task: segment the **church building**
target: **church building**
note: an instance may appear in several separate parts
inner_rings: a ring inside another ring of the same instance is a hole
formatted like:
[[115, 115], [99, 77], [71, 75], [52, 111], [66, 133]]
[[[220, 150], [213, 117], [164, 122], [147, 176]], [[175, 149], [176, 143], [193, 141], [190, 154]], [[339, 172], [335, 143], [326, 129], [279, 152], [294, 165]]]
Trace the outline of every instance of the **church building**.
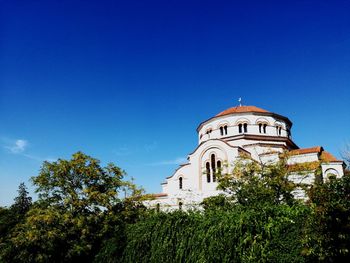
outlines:
[[[282, 153], [288, 152], [288, 165], [300, 163], [321, 163], [322, 173], [322, 180], [327, 180], [328, 176], [342, 177], [344, 173], [344, 162], [336, 159], [333, 155], [326, 151], [320, 146], [300, 149], [292, 139], [292, 123], [287, 117], [253, 106], [244, 106], [240, 105], [223, 111], [199, 124], [197, 129], [198, 137], [198, 146], [187, 157], [188, 162], [179, 166], [172, 175], [166, 178], [162, 184], [162, 193], [153, 195], [155, 200], [149, 201], [149, 205], [165, 210], [182, 209], [189, 209], [197, 205], [205, 198], [219, 194], [218, 186], [216, 175], [218, 170], [226, 171], [243, 155], [259, 162], [266, 163], [276, 162]], [[302, 179], [311, 184], [315, 182], [315, 175], [312, 173]], [[294, 174], [292, 180], [302, 180], [300, 176]], [[295, 193], [297, 197], [304, 195], [301, 193]]]

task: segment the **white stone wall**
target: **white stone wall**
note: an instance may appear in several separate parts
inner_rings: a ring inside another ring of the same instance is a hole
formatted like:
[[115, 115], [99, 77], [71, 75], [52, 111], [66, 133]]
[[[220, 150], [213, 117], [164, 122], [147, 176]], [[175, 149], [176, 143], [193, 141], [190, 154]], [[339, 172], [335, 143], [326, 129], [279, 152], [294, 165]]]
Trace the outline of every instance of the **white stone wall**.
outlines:
[[[263, 116], [256, 114], [236, 114], [234, 115], [229, 115], [217, 117], [210, 120], [205, 123], [198, 132], [199, 139], [199, 143], [206, 141], [210, 139], [219, 139], [231, 136], [240, 135], [239, 131], [238, 124], [244, 122], [248, 123], [248, 129], [247, 134], [251, 134], [269, 136], [276, 136], [287, 137], [287, 124], [281, 119], [276, 119], [271, 116]], [[229, 126], [227, 135], [220, 135], [220, 127], [225, 125]], [[259, 132], [259, 123], [267, 123], [266, 132], [267, 133]], [[276, 130], [276, 125], [283, 127], [282, 128], [280, 136]], [[205, 134], [210, 129], [213, 131], [209, 134]]]
[[323, 179], [327, 181], [330, 175], [334, 175], [338, 178], [340, 178], [344, 175], [344, 171], [342, 163], [336, 162], [328, 162], [330, 163], [325, 163], [321, 165], [322, 169]]
[[296, 164], [296, 163], [313, 162], [319, 161], [319, 157], [318, 153], [309, 153], [307, 154], [302, 154], [290, 156], [287, 163], [290, 165]]

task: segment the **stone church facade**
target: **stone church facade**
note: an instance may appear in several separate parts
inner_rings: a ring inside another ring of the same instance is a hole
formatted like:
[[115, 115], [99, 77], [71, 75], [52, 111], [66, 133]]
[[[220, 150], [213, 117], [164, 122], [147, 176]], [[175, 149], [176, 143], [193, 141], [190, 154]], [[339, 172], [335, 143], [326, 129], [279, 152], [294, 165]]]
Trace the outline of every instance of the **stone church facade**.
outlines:
[[[187, 158], [188, 162], [178, 167], [175, 172], [162, 183], [162, 193], [154, 194], [154, 200], [149, 201], [147, 205], [160, 207], [162, 210], [189, 209], [201, 202], [204, 198], [221, 193], [217, 189], [217, 181], [216, 174], [219, 169], [225, 172], [243, 155], [262, 163], [272, 163], [279, 160], [281, 153], [288, 153], [288, 164], [309, 163], [321, 162], [322, 176], [324, 181], [329, 176], [343, 177], [344, 172], [344, 163], [319, 146], [301, 149], [293, 142], [291, 133], [292, 123], [287, 117], [253, 106], [239, 106], [230, 108], [203, 122], [197, 127], [198, 139], [198, 146]], [[312, 173], [302, 178], [312, 185], [316, 176]], [[300, 176], [296, 174], [292, 180], [301, 180]]]

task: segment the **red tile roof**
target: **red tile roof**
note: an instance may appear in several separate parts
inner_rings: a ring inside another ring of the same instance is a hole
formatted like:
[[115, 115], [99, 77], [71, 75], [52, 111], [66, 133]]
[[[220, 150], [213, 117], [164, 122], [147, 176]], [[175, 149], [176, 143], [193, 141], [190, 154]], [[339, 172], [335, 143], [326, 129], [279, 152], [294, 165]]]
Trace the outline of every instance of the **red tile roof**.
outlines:
[[341, 162], [343, 161], [339, 160], [334, 156], [330, 153], [326, 151], [323, 151], [321, 154], [321, 155], [320, 159], [325, 162]]
[[263, 113], [267, 113], [268, 111], [257, 107], [255, 106], [237, 106], [225, 110], [216, 115], [216, 117], [236, 113], [254, 112]]
[[341, 162], [343, 161], [339, 160], [334, 156], [330, 153], [326, 151], [325, 152], [321, 146], [317, 146], [315, 147], [307, 148], [292, 150], [288, 153], [291, 155], [298, 155], [312, 153], [320, 153], [320, 160], [324, 162]]
[[292, 155], [296, 155], [312, 153], [318, 153], [324, 150], [323, 149], [321, 146], [317, 146], [315, 147], [307, 148], [297, 149], [289, 151], [289, 154]]

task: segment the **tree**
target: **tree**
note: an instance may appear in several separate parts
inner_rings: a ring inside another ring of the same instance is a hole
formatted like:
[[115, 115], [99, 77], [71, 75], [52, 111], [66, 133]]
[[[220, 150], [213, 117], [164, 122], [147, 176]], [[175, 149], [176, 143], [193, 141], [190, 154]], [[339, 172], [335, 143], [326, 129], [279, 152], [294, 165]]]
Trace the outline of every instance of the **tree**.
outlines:
[[28, 192], [26, 187], [24, 183], [23, 182], [19, 184], [18, 195], [14, 200], [15, 201], [13, 205], [11, 207], [15, 212], [21, 215], [23, 215], [28, 211], [32, 204], [32, 197], [28, 196]]
[[45, 161], [38, 176], [31, 178], [36, 187], [36, 191], [39, 195], [39, 199], [52, 205], [63, 208], [73, 213], [97, 213], [105, 209], [109, 209], [115, 205], [120, 199], [117, 191], [129, 184], [121, 179], [125, 176], [125, 172], [110, 162], [106, 167], [101, 167], [100, 161], [80, 152], [73, 154], [71, 160], [60, 159], [52, 163]]
[[8, 235], [16, 225], [24, 220], [25, 215], [30, 208], [32, 204], [32, 198], [29, 196], [24, 183], [20, 183], [18, 191], [18, 196], [14, 199], [15, 203], [9, 208], [4, 208], [0, 207], [0, 243], [2, 243], [2, 240], [6, 240]]
[[125, 172], [115, 165], [111, 163], [104, 167], [100, 166], [100, 161], [78, 151], [68, 160], [60, 159], [54, 162], [44, 162], [38, 176], [32, 178], [39, 199], [27, 214], [25, 222], [16, 226], [3, 250], [0, 260], [16, 262], [63, 262], [84, 261], [89, 262], [93, 260], [93, 256], [99, 249], [101, 241], [111, 228], [111, 224], [118, 224], [118, 217], [113, 213], [113, 208], [125, 201], [120, 198], [121, 192], [130, 192], [134, 195], [140, 196], [141, 191], [130, 182], [124, 181]]
[[[289, 166], [288, 167], [286, 157], [282, 157], [277, 163], [269, 164], [265, 164], [257, 162], [248, 158], [242, 158], [235, 163], [232, 173], [222, 174], [218, 174], [218, 189], [226, 192], [226, 196], [231, 202], [245, 206], [254, 206], [258, 207], [265, 203], [269, 205], [285, 204], [292, 205], [295, 203], [293, 192], [297, 187], [301, 187], [301, 184], [297, 184], [288, 178], [293, 169]], [[304, 166], [298, 172], [302, 173], [305, 168]]]
[[325, 183], [316, 185], [312, 188], [310, 190], [308, 194], [310, 199], [309, 202], [313, 212], [308, 222], [308, 231], [305, 238], [306, 246], [304, 253], [309, 257], [311, 262], [348, 262], [350, 259], [350, 176], [346, 175], [338, 179], [334, 178]]
[[17, 219], [14, 215], [11, 210], [5, 207], [0, 207], [0, 242], [1, 244], [1, 239], [4, 239], [12, 227], [17, 223]]

